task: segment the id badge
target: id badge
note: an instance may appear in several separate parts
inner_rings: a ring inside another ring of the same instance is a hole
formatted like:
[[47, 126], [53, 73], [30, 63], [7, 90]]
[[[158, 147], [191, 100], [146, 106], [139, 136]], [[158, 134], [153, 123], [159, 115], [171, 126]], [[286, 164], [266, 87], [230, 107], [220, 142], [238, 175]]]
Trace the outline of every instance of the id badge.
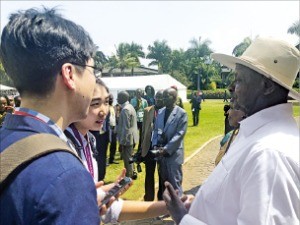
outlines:
[[158, 129], [158, 135], [162, 135], [163, 132], [162, 129]]
[[143, 118], [144, 114], [144, 112], [140, 111], [138, 113], [138, 117], [141, 118]]

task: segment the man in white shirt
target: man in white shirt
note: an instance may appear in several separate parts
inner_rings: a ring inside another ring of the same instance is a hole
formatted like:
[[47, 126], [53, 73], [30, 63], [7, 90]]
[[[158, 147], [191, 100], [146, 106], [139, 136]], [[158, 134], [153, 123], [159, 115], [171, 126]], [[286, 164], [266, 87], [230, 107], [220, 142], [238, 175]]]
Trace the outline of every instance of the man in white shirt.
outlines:
[[236, 71], [235, 102], [246, 113], [247, 118], [240, 122], [240, 129], [238, 135], [221, 161], [199, 190], [188, 210], [177, 196], [173, 188], [169, 183], [165, 183], [167, 188], [164, 195], [167, 207], [175, 222], [182, 225], [201, 224], [219, 225], [224, 224], [256, 224], [299, 224], [300, 208], [299, 190], [300, 186], [299, 149], [299, 129], [293, 117], [292, 103], [288, 103], [288, 95], [300, 101], [300, 94], [292, 89], [293, 84], [300, 67], [300, 57], [299, 50], [285, 42], [270, 38], [257, 38], [248, 48], [241, 57], [236, 57], [213, 53], [212, 58]]

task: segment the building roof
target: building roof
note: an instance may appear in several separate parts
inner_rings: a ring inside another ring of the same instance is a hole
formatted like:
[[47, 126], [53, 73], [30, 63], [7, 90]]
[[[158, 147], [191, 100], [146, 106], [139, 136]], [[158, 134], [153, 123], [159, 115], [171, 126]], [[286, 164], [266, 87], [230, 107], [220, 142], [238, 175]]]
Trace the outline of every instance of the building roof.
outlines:
[[156, 91], [161, 89], [165, 89], [173, 85], [176, 85], [178, 89], [186, 89], [186, 86], [184, 85], [168, 74], [162, 74], [158, 75], [139, 76], [119, 77], [102, 77], [102, 79], [108, 87], [110, 89], [130, 90], [134, 90], [135, 89], [140, 88], [143, 90], [148, 85], [152, 85]]
[[[102, 72], [102, 77], [106, 77], [115, 76], [113, 77], [120, 76], [124, 76], [124, 74], [127, 76], [131, 76], [131, 68], [126, 68], [123, 72], [118, 68], [110, 69], [112, 68], [104, 68]], [[158, 74], [158, 70], [150, 68], [145, 67], [143, 66], [139, 66], [141, 67], [134, 68], [134, 76], [147, 75], [149, 75]]]
[[18, 93], [16, 89], [16, 88], [1, 84], [0, 85], [0, 92], [1, 94], [12, 95], [16, 95]]

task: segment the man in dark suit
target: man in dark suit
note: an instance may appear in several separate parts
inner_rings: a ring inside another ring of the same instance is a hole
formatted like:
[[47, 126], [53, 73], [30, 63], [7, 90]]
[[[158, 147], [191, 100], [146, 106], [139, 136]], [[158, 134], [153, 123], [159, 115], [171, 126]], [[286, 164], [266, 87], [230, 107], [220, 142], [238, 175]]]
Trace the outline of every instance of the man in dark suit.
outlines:
[[[156, 92], [155, 99], [155, 105], [145, 108], [144, 113], [142, 132], [141, 155], [144, 159], [145, 165], [145, 190], [144, 201], [153, 201], [155, 194], [155, 181], [154, 177], [156, 165], [157, 163], [155, 159], [155, 155], [148, 150], [152, 149], [151, 140], [155, 122], [158, 112], [158, 110], [164, 106], [163, 101], [163, 91], [161, 90]], [[158, 196], [162, 196], [162, 188], [163, 183], [159, 182]]]
[[[184, 156], [183, 139], [187, 129], [187, 115], [184, 109], [176, 105], [177, 93], [176, 89], [170, 88], [163, 91], [163, 99], [165, 107], [159, 110], [156, 120], [153, 135], [152, 144], [153, 148], [159, 150], [157, 156], [159, 159], [159, 173], [161, 177], [163, 183], [166, 181], [170, 182], [179, 192], [180, 197], [183, 193], [182, 186], [182, 167]], [[159, 199], [163, 198], [159, 195]]]
[[198, 126], [199, 120], [199, 116], [201, 108], [201, 100], [200, 91], [196, 92], [194, 92], [190, 101], [191, 105], [191, 107], [193, 118], [193, 126]]

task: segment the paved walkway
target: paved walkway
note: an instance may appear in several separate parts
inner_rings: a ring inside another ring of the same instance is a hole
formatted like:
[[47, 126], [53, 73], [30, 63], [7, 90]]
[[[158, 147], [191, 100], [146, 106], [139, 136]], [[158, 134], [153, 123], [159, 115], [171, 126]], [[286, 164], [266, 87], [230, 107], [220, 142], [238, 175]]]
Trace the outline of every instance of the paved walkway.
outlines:
[[184, 176], [183, 183], [183, 189], [186, 194], [196, 194], [196, 193], [200, 186], [213, 170], [215, 166], [214, 162], [220, 148], [220, 144], [221, 136], [220, 136], [211, 140], [204, 145], [196, 151], [196, 153], [186, 160], [183, 166], [183, 172]]
[[[221, 135], [211, 140], [206, 143], [192, 155], [190, 157], [186, 158], [185, 162], [183, 166], [183, 189], [185, 193], [191, 194], [195, 194], [203, 182], [209, 175], [212, 171], [214, 167], [214, 161], [219, 149], [219, 144], [221, 139]], [[161, 220], [154, 218], [153, 219], [149, 219], [133, 221], [123, 222], [119, 224], [123, 225], [170, 225], [175, 223], [169, 218]]]

